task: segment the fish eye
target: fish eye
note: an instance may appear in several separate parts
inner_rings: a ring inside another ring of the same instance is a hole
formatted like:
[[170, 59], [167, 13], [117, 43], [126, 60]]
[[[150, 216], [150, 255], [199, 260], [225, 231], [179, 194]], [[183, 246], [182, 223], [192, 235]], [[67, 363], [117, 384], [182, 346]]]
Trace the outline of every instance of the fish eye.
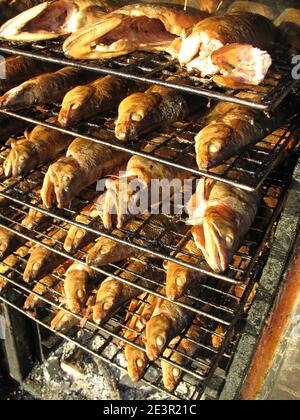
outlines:
[[102, 255], [107, 254], [110, 252], [110, 248], [107, 246], [102, 246], [100, 252]]
[[213, 154], [218, 152], [220, 151], [222, 146], [221, 147], [221, 143], [217, 142], [212, 142], [209, 146], [209, 152]]
[[227, 234], [225, 237], [225, 241], [227, 246], [230, 247], [233, 245], [234, 239], [232, 235]]
[[76, 233], [76, 238], [79, 239], [80, 239], [84, 236], [85, 232], [82, 230], [78, 230]]
[[177, 286], [182, 286], [184, 284], [185, 280], [184, 275], [180, 274], [179, 273], [176, 277], [176, 282]]
[[68, 183], [70, 180], [70, 176], [66, 175], [65, 174], [62, 178], [62, 180], [64, 183]]
[[160, 347], [164, 346], [165, 342], [164, 338], [160, 336], [159, 335], [156, 339], [156, 344]]
[[142, 368], [144, 365], [144, 363], [142, 359], [140, 357], [138, 360], [137, 358], [136, 364], [138, 368]]
[[139, 122], [143, 119], [143, 115], [137, 112], [135, 112], [131, 114], [131, 117], [132, 121]]
[[174, 377], [179, 377], [180, 374], [180, 370], [177, 368], [173, 368], [172, 372]]

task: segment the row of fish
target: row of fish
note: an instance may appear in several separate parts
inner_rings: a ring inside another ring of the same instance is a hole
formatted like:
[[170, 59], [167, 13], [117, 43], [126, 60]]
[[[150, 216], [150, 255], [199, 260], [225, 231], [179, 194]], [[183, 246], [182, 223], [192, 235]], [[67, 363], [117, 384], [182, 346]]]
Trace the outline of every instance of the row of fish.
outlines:
[[273, 8], [256, 2], [238, 1], [231, 4], [225, 14], [219, 12], [225, 9], [229, 2], [200, 0], [191, 3], [197, 8], [185, 9], [177, 5], [148, 4], [141, 2], [137, 4], [130, 4], [120, 7], [117, 1], [107, 2], [100, 0], [57, 0], [40, 4], [5, 23], [0, 30], [0, 38], [13, 41], [32, 42], [54, 38], [73, 33], [64, 43], [64, 51], [67, 56], [78, 59], [105, 59], [127, 54], [140, 50], [153, 52], [164, 51], [178, 58], [181, 64], [192, 70], [196, 69], [203, 77], [221, 74], [223, 84], [234, 84], [259, 85], [265, 77], [272, 63], [271, 55], [275, 42], [284, 40], [294, 53], [299, 44], [299, 9], [288, 9], [273, 22], [277, 14]]

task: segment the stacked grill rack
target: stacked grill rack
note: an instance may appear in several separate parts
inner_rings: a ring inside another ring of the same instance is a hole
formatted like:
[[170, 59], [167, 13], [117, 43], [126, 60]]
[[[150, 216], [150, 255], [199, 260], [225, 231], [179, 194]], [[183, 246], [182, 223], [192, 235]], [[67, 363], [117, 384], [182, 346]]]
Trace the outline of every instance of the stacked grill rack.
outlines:
[[[152, 259], [146, 262], [159, 279], [164, 273], [163, 260], [173, 261], [207, 276], [203, 281], [199, 281], [200, 295], [188, 294], [191, 304], [176, 303], [202, 316], [206, 321], [197, 352], [185, 367], [178, 366], [184, 373], [183, 381], [174, 392], [168, 394], [162, 385], [162, 374], [158, 361], [149, 365], [143, 379], [146, 384], [165, 392], [171, 397], [197, 399], [201, 398], [212, 378], [221, 374], [219, 368], [225, 373], [231, 364], [240, 329], [240, 324], [268, 255], [268, 245], [284, 204], [292, 173], [292, 167], [273, 171], [279, 161], [296, 147], [298, 142], [297, 114], [293, 116], [282, 128], [226, 162], [223, 175], [217, 175], [212, 171], [198, 171], [195, 161], [194, 138], [204, 124], [203, 117], [195, 116], [184, 123], [174, 124], [162, 132], [151, 134], [139, 143], [119, 143], [114, 138], [113, 131], [114, 113], [105, 114], [72, 130], [65, 130], [58, 126], [47, 122], [50, 117], [58, 115], [58, 107], [54, 105], [27, 112], [0, 112], [4, 115], [24, 120], [30, 124], [39, 124], [84, 138], [189, 171], [196, 177], [206, 176], [248, 191], [256, 191], [262, 187], [264, 197], [253, 225], [225, 274], [214, 273], [201, 258], [196, 265], [188, 264], [179, 257], [182, 253], [193, 256], [182, 248], [191, 237], [181, 215], [169, 216], [167, 227], [156, 226], [154, 217], [149, 215], [137, 216], [138, 228], [134, 231], [122, 229], [125, 239], [105, 230], [99, 222], [96, 228], [93, 220], [86, 226], [75, 221], [77, 215], [96, 195], [95, 185], [87, 189], [67, 208], [62, 210], [46, 210], [42, 208], [39, 193], [48, 165], [38, 168], [25, 177], [7, 184], [0, 178], [0, 196], [8, 200], [7, 205], [0, 213], [0, 225], [29, 242], [47, 247], [42, 240], [51, 238], [54, 231], [67, 230], [69, 226], [74, 225], [88, 230], [98, 236], [103, 236], [137, 249]], [[91, 71], [139, 80], [151, 84], [155, 83], [206, 96], [214, 100], [224, 100], [243, 104], [266, 111], [275, 108], [295, 85], [296, 81], [292, 79], [290, 66], [278, 63], [273, 68], [266, 82], [274, 87], [259, 103], [238, 99], [230, 92], [218, 91], [209, 80], [203, 80], [196, 75], [190, 75], [194, 87], [170, 83], [165, 80], [179, 70], [178, 64], [163, 54], [151, 54], [139, 53], [123, 58], [97, 63], [80, 62], [62, 58], [61, 43], [49, 42], [30, 46], [0, 44], [0, 53], [22, 55], [58, 64], [76, 66]], [[125, 370], [119, 345], [122, 331], [127, 328], [124, 321], [127, 307], [125, 306], [100, 328], [89, 320], [79, 335], [76, 329], [58, 335], [112, 366]], [[30, 316], [16, 300], [12, 299], [11, 289], [19, 296], [26, 298], [32, 291], [34, 285], [28, 285], [21, 280], [27, 260], [15, 254], [19, 262], [2, 276], [11, 286], [0, 294], [0, 300], [26, 315]], [[35, 322], [41, 326], [50, 329], [50, 322], [57, 310], [69, 312], [60, 301], [62, 297], [59, 292], [52, 290], [51, 297], [40, 296], [45, 303], [43, 309], [38, 311]], [[128, 262], [94, 269], [99, 273], [99, 279], [109, 276], [128, 284], [132, 284], [121, 275], [128, 270]], [[36, 229], [28, 231], [20, 224], [30, 208], [35, 209], [48, 216], [47, 221]], [[167, 299], [154, 290], [164, 285], [153, 276], [139, 275], [134, 285], [142, 292], [151, 293]], [[85, 263], [86, 249], [81, 249], [74, 256], [63, 250], [63, 243], [56, 241], [54, 245], [48, 248], [69, 260]], [[158, 231], [155, 238], [148, 238], [144, 230], [152, 226]], [[7, 145], [0, 148], [0, 159], [4, 160], [7, 150]], [[99, 128], [103, 129], [103, 136], [97, 137], [90, 133]], [[102, 344], [96, 348], [93, 341], [97, 336]], [[182, 383], [188, 388], [188, 395], [182, 391]], [[212, 336], [219, 343], [215, 348], [212, 344]], [[178, 351], [179, 340], [170, 357]], [[181, 339], [187, 339], [186, 331], [181, 334]], [[137, 343], [126, 341], [134, 346], [141, 349]], [[52, 274], [63, 280], [56, 271]], [[82, 316], [74, 315], [79, 321]], [[168, 359], [170, 364], [177, 365]]]

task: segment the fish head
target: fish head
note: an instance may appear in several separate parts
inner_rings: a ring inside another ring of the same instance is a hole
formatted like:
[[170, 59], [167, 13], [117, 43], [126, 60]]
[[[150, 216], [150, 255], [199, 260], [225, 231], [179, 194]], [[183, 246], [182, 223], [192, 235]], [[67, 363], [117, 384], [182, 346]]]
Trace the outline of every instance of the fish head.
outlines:
[[59, 124], [63, 127], [67, 128], [72, 126], [82, 120], [84, 116], [85, 109], [89, 109], [90, 105], [90, 100], [93, 94], [94, 90], [92, 86], [87, 85], [85, 86], [79, 86], [73, 89], [67, 93], [63, 100], [62, 106], [58, 118]]
[[49, 167], [49, 175], [51, 180], [52, 186], [48, 186], [54, 188], [55, 194], [56, 199], [58, 208], [63, 208], [67, 206], [70, 202], [78, 190], [79, 185], [81, 184], [80, 167], [77, 161], [71, 157], [69, 158], [63, 158], [58, 161]]
[[2, 228], [0, 228], [0, 259], [4, 259], [7, 255], [11, 246], [14, 236], [9, 232]]
[[207, 209], [203, 223], [205, 243], [205, 257], [207, 262], [214, 271], [220, 273], [225, 271], [230, 263], [238, 247], [241, 234], [241, 220], [239, 215], [231, 209], [225, 206], [217, 205]]
[[32, 8], [18, 15], [4, 24], [0, 29], [0, 37], [8, 40], [26, 42], [34, 42], [56, 38], [70, 33], [69, 23], [76, 12], [76, 7], [75, 2], [68, 0], [59, 0], [55, 1], [49, 1], [39, 4]]
[[71, 226], [71, 227], [68, 232], [67, 236], [64, 243], [64, 248], [67, 252], [72, 253], [73, 253], [79, 249], [80, 249], [83, 242], [87, 234], [87, 233], [83, 228], [79, 228], [75, 226]]
[[164, 315], [160, 314], [160, 315], [153, 316], [147, 324], [146, 329], [146, 345], [147, 355], [150, 361], [155, 361], [162, 354], [168, 344], [170, 340], [170, 335], [172, 332], [172, 324], [169, 318]]
[[158, 111], [157, 108], [161, 100], [160, 94], [144, 92], [146, 93], [139, 92], [131, 95], [122, 101], [119, 107], [118, 119], [117, 120], [115, 132], [117, 138], [122, 141], [137, 140], [140, 136], [142, 134], [146, 132], [155, 125], [155, 115]]
[[127, 367], [129, 376], [133, 382], [135, 382], [139, 381], [142, 377], [148, 364], [148, 359], [146, 353], [132, 346], [126, 344], [125, 349], [125, 357], [127, 361], [128, 366]]
[[87, 285], [89, 278], [87, 271], [83, 269], [72, 269], [68, 271], [67, 276], [65, 280], [64, 288], [66, 297], [66, 303], [71, 312], [78, 314], [83, 310], [87, 301], [88, 297], [88, 290]]
[[216, 165], [226, 157], [225, 153], [227, 153], [231, 143], [231, 137], [233, 133], [232, 128], [226, 124], [220, 123], [211, 123], [203, 129], [200, 132], [196, 137], [196, 144], [197, 162], [200, 169], [208, 169]]
[[163, 379], [164, 385], [169, 392], [173, 392], [178, 384], [182, 376], [183, 372], [179, 368], [179, 367], [171, 365], [171, 364], [164, 361], [162, 361], [163, 373]]
[[115, 308], [118, 304], [119, 297], [122, 291], [122, 285], [119, 281], [109, 278], [101, 285], [105, 287], [100, 287], [95, 305], [93, 307], [93, 320], [97, 325], [101, 325], [106, 322], [109, 317], [113, 314]]
[[78, 319], [73, 316], [70, 314], [63, 311], [59, 311], [56, 316], [55, 316], [51, 322], [51, 328], [56, 331], [64, 331], [69, 329], [80, 323], [79, 322]]
[[32, 249], [31, 253], [32, 252], [25, 269], [24, 273], [23, 278], [25, 282], [30, 282], [41, 279], [43, 276], [44, 272], [47, 268], [48, 262], [51, 257], [51, 253], [42, 247], [37, 246]]
[[112, 240], [108, 238], [104, 238], [99, 239], [95, 245], [88, 253], [87, 259], [87, 263], [94, 266], [99, 267], [115, 261], [116, 259], [120, 259], [120, 256], [124, 254], [124, 245]]
[[169, 262], [167, 266], [166, 294], [169, 298], [174, 300], [178, 299], [184, 295], [188, 291], [191, 284], [195, 276], [192, 270], [181, 266], [175, 263]]

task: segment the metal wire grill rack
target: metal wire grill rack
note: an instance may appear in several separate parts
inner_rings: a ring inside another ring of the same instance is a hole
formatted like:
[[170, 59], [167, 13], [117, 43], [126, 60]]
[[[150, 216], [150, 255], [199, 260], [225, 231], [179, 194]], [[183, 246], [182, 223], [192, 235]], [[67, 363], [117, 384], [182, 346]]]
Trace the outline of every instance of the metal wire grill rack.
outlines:
[[73, 66], [102, 74], [109, 74], [143, 82], [153, 84], [157, 84], [182, 90], [186, 92], [196, 94], [217, 100], [221, 100], [243, 104], [259, 109], [268, 110], [276, 108], [282, 101], [296, 84], [297, 80], [293, 79], [292, 74], [292, 68], [290, 64], [280, 58], [274, 60], [274, 63], [264, 83], [257, 88], [258, 93], [265, 93], [267, 87], [268, 93], [262, 96], [259, 102], [237, 98], [234, 91], [225, 92], [217, 88], [210, 79], [203, 79], [196, 73], [186, 74], [192, 82], [192, 86], [178, 84], [165, 80], [170, 76], [175, 74], [178, 70], [182, 70], [177, 61], [164, 54], [155, 54], [140, 52], [128, 56], [108, 60], [87, 62], [73, 60], [65, 58], [62, 51], [62, 41], [48, 41], [30, 45], [18, 44], [1, 42], [0, 47], [0, 52], [7, 54], [21, 55], [61, 65]]
[[[270, 176], [265, 186], [265, 195], [257, 218], [228, 272], [225, 283], [214, 276], [199, 280], [199, 295], [188, 294], [189, 304], [178, 302], [176, 304], [193, 311], [204, 319], [203, 336], [199, 341], [199, 350], [186, 367], [180, 367], [185, 373], [184, 379], [192, 388], [190, 398], [199, 398], [219, 365], [226, 369], [231, 361], [231, 352], [233, 335], [237, 330], [245, 309], [251, 297], [260, 273], [268, 255], [268, 243], [278, 217], [283, 206], [290, 180], [290, 174], [282, 169]], [[52, 238], [55, 232], [68, 229], [68, 224], [60, 216], [50, 213], [42, 226], [29, 232], [20, 225], [28, 210], [23, 194], [33, 201], [35, 195], [30, 192], [22, 193], [22, 185], [9, 185], [8, 194], [0, 192], [0, 196], [8, 199], [6, 207], [0, 216], [0, 225], [24, 239], [24, 245], [29, 247], [33, 244], [40, 244], [46, 246], [42, 241]], [[124, 318], [127, 309], [123, 307], [119, 312], [109, 319], [103, 326], [98, 327], [89, 320], [84, 328], [88, 338], [83, 341], [72, 333], [59, 333], [62, 337], [75, 342], [83, 349], [116, 367], [124, 369], [119, 357], [122, 350], [118, 347], [121, 331], [125, 329]], [[155, 290], [164, 285], [164, 272], [161, 259], [155, 257], [150, 259], [148, 255], [144, 261], [155, 275], [150, 277], [146, 274], [138, 274], [134, 286], [142, 292], [152, 293], [167, 299]], [[28, 256], [19, 256], [16, 251], [17, 262], [11, 267], [3, 261], [1, 278], [16, 290], [23, 297], [29, 296], [36, 281], [31, 285], [23, 283], [22, 277]], [[61, 309], [70, 314], [63, 306], [61, 291], [49, 290], [50, 296], [38, 296], [47, 304], [37, 316], [36, 321], [47, 328], [54, 312]], [[119, 264], [111, 264], [102, 269], [97, 269], [100, 282], [103, 276], [110, 276], [126, 283], [131, 283], [123, 279], [121, 274], [129, 270], [128, 262]], [[158, 389], [163, 389], [159, 364], [151, 363], [144, 377], [145, 381]], [[83, 261], [86, 253], [86, 247], [73, 255], [67, 254], [62, 249], [62, 243], [56, 240], [48, 249], [72, 261]], [[21, 306], [10, 299], [10, 286], [1, 293], [0, 300], [13, 306], [24, 313]], [[94, 336], [103, 337], [103, 342], [97, 352], [92, 345]], [[113, 357], [108, 357], [106, 352], [112, 345], [115, 349]], [[62, 266], [53, 273], [62, 281]], [[143, 350], [136, 342], [123, 339], [126, 343]], [[180, 386], [177, 391], [168, 394], [181, 399]], [[79, 322], [83, 315], [73, 315]], [[179, 351], [176, 345], [172, 353]], [[159, 257], [166, 258], [162, 252]], [[169, 364], [177, 365], [169, 360]], [[8, 270], [2, 270], [6, 265]], [[25, 182], [29, 182], [30, 175]], [[185, 333], [181, 336], [186, 338]]]
[[177, 169], [186, 171], [197, 177], [205, 176], [212, 179], [218, 180], [245, 190], [254, 191], [258, 189], [271, 171], [282, 157], [287, 148], [292, 148], [298, 141], [297, 113], [290, 118], [284, 126], [242, 152], [237, 156], [232, 157], [223, 163], [223, 169], [221, 174], [216, 174], [214, 169], [207, 171], [199, 170], [196, 163], [195, 146], [194, 138], [205, 125], [205, 115], [194, 117], [184, 123], [176, 123], [162, 131], [153, 133], [147, 136], [140, 142], [132, 142], [124, 145], [115, 139], [114, 130], [114, 122], [116, 117], [114, 113], [105, 114], [94, 121], [81, 124], [78, 128], [66, 130], [53, 123], [48, 121], [50, 117], [56, 117], [59, 111], [57, 105], [28, 112], [17, 112], [0, 111], [0, 114], [23, 120], [29, 124], [39, 124], [49, 128], [53, 128], [61, 132], [88, 139], [97, 143], [107, 145], [119, 150], [125, 151], [133, 155], [141, 156], [168, 165]]

